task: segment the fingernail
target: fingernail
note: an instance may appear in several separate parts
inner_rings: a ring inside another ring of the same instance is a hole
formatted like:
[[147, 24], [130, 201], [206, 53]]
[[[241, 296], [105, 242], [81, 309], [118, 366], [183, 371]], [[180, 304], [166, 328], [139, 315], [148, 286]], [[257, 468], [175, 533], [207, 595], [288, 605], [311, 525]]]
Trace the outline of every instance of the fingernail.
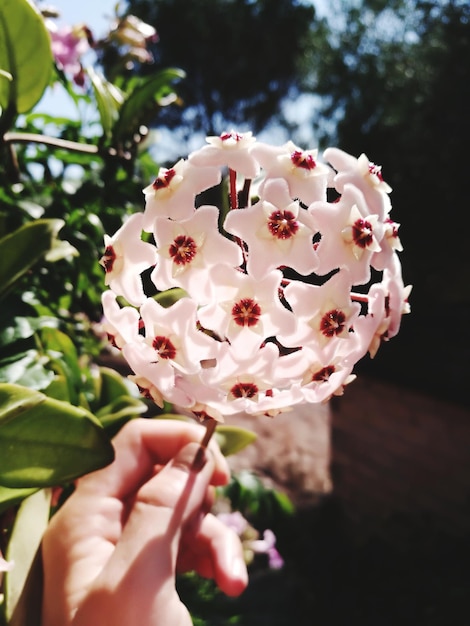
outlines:
[[243, 559], [239, 557], [235, 557], [232, 561], [231, 576], [235, 579], [241, 581], [245, 586], [248, 582], [248, 575], [246, 565]]

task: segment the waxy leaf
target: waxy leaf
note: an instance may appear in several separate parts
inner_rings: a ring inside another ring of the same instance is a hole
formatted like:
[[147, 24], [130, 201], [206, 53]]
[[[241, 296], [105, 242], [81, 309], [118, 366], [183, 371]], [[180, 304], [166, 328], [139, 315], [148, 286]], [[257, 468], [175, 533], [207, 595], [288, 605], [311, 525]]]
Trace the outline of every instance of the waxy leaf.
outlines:
[[0, 298], [4, 296], [18, 279], [22, 276], [38, 261], [45, 256], [52, 247], [58, 232], [63, 225], [63, 221], [56, 219], [42, 219], [29, 223], [0, 239], [0, 257], [2, 261], [0, 265]]
[[215, 433], [215, 437], [220, 448], [225, 457], [236, 453], [243, 449], [255, 441], [257, 437], [255, 433], [244, 428], [222, 424], [217, 426]]
[[0, 0], [0, 68], [2, 72], [0, 79], [0, 107], [18, 113], [24, 113], [32, 109], [42, 96], [49, 83], [53, 66], [53, 60], [50, 37], [41, 15], [32, 2], [25, 0]]
[[105, 79], [102, 75], [98, 73], [91, 67], [87, 68], [93, 88], [97, 104], [104, 136], [110, 137], [114, 123], [118, 117], [118, 114], [124, 100], [124, 93], [114, 85]]
[[18, 489], [8, 488], [0, 485], [0, 514], [12, 507], [18, 504], [27, 497], [37, 491], [37, 488], [28, 488]]
[[39, 550], [41, 541], [49, 520], [51, 499], [51, 489], [43, 489], [28, 497], [21, 505], [18, 511], [6, 554], [7, 560], [14, 561], [14, 567], [5, 577], [5, 612], [9, 626], [31, 626], [40, 624], [41, 590], [41, 566], [39, 558]]
[[165, 105], [176, 98], [171, 83], [175, 80], [184, 78], [185, 74], [182, 70], [174, 68], [167, 68], [149, 77], [142, 80], [126, 98], [120, 110], [118, 119], [113, 130], [113, 139], [116, 144], [130, 138], [136, 133], [142, 124], [148, 124], [158, 107]]
[[13, 384], [0, 384], [0, 484], [11, 488], [24, 488], [52, 486], [68, 482], [84, 474], [100, 468], [111, 462], [114, 456], [113, 447], [98, 420], [86, 410], [58, 400], [50, 398], [39, 392]]

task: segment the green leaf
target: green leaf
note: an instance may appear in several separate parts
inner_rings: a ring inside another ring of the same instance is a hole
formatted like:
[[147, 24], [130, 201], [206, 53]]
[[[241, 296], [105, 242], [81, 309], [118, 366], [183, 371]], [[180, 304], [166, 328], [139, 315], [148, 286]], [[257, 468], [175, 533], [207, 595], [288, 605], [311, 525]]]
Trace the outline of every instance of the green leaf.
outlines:
[[44, 328], [41, 333], [41, 339], [44, 351], [46, 352], [51, 360], [51, 366], [56, 370], [59, 375], [65, 376], [68, 384], [70, 401], [74, 404], [78, 404], [78, 390], [81, 386], [81, 374], [76, 347], [70, 337], [63, 332], [53, 328]]
[[227, 456], [234, 454], [245, 448], [256, 440], [257, 436], [254, 432], [235, 426], [222, 424], [217, 426], [215, 433], [216, 440], [223, 454]]
[[114, 456], [114, 451], [111, 443], [97, 419], [86, 410], [58, 400], [47, 397], [43, 394], [17, 385], [7, 384], [0, 384], [0, 484], [8, 487], [21, 488], [53, 486], [72, 480], [79, 476], [102, 467], [111, 462]]
[[148, 117], [153, 115], [158, 106], [164, 106], [169, 95], [175, 93], [171, 85], [174, 80], [181, 79], [185, 77], [184, 71], [174, 68], [167, 68], [141, 81], [126, 98], [121, 108], [118, 119], [113, 130], [113, 143], [119, 143], [133, 136], [138, 130], [141, 125], [148, 122]]
[[130, 388], [126, 382], [126, 379], [116, 371], [111, 368], [100, 366], [97, 372], [95, 385], [96, 385], [97, 398], [100, 406], [106, 405], [123, 396], [129, 396], [130, 392]]
[[12, 355], [5, 359], [0, 359], [0, 382], [13, 383], [26, 386], [31, 389], [45, 389], [53, 379], [54, 373], [46, 368], [40, 353], [34, 349]]
[[32, 109], [42, 96], [50, 81], [53, 64], [53, 59], [49, 35], [41, 15], [32, 2], [25, 0], [1, 0], [0, 5], [0, 66], [3, 76], [9, 73], [13, 79], [9, 80], [3, 77], [0, 81], [0, 107], [13, 110], [17, 113], [24, 113]]
[[6, 554], [7, 560], [13, 560], [15, 564], [12, 570], [5, 575], [5, 612], [9, 626], [32, 626], [32, 624], [40, 624], [41, 570], [39, 558], [39, 549], [41, 541], [49, 520], [51, 497], [51, 489], [38, 491], [26, 499], [21, 505], [17, 514]]
[[58, 232], [65, 223], [60, 219], [42, 219], [29, 223], [0, 239], [0, 257], [2, 261], [0, 265], [0, 298], [4, 296], [19, 278], [23, 275], [52, 248]]
[[90, 77], [92, 84], [97, 104], [104, 136], [110, 138], [113, 126], [118, 117], [118, 112], [121, 107], [125, 97], [122, 91], [99, 74], [90, 66], [87, 70]]
[[0, 514], [5, 511], [19, 503], [38, 489], [35, 488], [28, 488], [18, 489], [8, 488], [0, 485]]

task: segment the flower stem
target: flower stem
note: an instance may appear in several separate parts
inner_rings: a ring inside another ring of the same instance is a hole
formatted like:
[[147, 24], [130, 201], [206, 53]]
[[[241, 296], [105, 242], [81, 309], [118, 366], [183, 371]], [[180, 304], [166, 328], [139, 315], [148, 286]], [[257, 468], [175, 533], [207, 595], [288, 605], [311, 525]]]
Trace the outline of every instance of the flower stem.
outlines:
[[215, 419], [208, 417], [204, 422], [206, 430], [200, 445], [202, 448], [206, 448], [208, 445], [216, 428], [217, 422]]
[[236, 185], [236, 171], [232, 169], [229, 169], [230, 192], [230, 207], [232, 210], [238, 208], [238, 197]]
[[194, 458], [192, 465], [192, 471], [197, 472], [204, 466], [206, 457], [205, 456], [205, 451], [208, 446], [213, 434], [214, 434], [217, 423], [215, 419], [208, 417], [204, 422], [206, 430], [200, 444], [200, 446]]

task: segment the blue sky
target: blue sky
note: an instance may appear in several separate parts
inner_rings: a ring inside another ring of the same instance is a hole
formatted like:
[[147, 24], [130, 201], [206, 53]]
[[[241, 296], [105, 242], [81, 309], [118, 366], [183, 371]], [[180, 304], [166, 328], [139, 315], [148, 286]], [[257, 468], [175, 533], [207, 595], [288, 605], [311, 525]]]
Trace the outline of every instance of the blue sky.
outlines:
[[[115, 14], [114, 8], [117, 3], [116, 0], [53, 0], [44, 4], [51, 5], [58, 9], [60, 16], [58, 23], [73, 24], [85, 22], [98, 37], [105, 32], [110, 20]], [[121, 2], [122, 6], [126, 3]]]
[[[58, 10], [60, 16], [56, 21], [57, 25], [65, 24], [72, 25], [84, 23], [90, 28], [96, 38], [99, 38], [109, 30], [109, 25], [115, 13], [116, 0], [53, 0], [49, 2], [38, 2], [39, 5], [52, 6]], [[73, 118], [77, 118], [77, 110], [70, 97], [58, 86], [51, 90], [47, 90], [42, 100], [36, 107], [36, 111], [45, 112], [54, 115], [64, 115]], [[120, 2], [124, 6], [125, 2]]]

